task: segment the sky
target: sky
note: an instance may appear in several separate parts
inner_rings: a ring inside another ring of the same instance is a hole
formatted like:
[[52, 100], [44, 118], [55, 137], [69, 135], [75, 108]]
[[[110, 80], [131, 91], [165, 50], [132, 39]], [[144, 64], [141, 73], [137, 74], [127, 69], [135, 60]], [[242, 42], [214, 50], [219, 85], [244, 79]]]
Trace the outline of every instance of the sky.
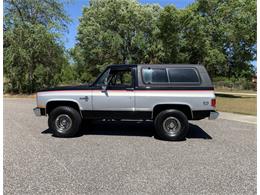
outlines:
[[[72, 21], [68, 26], [68, 32], [64, 33], [64, 39], [65, 47], [68, 49], [74, 47], [75, 41], [76, 43], [77, 28], [79, 24], [79, 16], [80, 18], [82, 14], [82, 10], [84, 6], [88, 6], [89, 2], [88, 0], [74, 0], [69, 4], [65, 4], [65, 9], [69, 15], [72, 20]], [[195, 1], [193, 0], [139, 0], [140, 3], [145, 4], [158, 4], [162, 6], [162, 7], [166, 5], [173, 4], [178, 8], [185, 8], [185, 7]]]

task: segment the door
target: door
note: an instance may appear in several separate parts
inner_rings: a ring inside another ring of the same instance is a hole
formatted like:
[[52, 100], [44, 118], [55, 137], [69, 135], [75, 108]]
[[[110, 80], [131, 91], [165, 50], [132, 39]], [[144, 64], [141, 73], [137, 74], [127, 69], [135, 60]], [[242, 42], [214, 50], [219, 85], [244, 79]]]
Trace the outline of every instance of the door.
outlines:
[[106, 71], [100, 78], [96, 83], [95, 89], [93, 91], [92, 95], [93, 111], [100, 115], [104, 115], [104, 116], [116, 114], [118, 115], [122, 114], [126, 114], [134, 111], [134, 75], [132, 67], [112, 67]]

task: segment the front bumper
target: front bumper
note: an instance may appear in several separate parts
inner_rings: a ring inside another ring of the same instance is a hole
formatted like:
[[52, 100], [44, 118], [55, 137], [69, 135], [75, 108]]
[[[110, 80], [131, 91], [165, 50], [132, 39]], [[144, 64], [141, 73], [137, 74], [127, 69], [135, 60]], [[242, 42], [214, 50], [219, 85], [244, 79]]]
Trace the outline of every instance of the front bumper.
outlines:
[[211, 111], [209, 117], [208, 116], [209, 120], [214, 120], [218, 118], [219, 114], [219, 113], [215, 111]]
[[34, 114], [37, 116], [44, 116], [45, 114], [45, 110], [46, 109], [37, 107], [33, 109]]

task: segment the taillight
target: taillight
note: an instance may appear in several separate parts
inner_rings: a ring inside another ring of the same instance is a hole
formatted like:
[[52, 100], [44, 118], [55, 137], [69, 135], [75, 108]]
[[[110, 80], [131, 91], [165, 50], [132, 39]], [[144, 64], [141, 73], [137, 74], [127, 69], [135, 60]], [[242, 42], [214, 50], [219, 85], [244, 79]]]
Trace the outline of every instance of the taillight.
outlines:
[[211, 105], [212, 107], [216, 107], [216, 99], [211, 99]]

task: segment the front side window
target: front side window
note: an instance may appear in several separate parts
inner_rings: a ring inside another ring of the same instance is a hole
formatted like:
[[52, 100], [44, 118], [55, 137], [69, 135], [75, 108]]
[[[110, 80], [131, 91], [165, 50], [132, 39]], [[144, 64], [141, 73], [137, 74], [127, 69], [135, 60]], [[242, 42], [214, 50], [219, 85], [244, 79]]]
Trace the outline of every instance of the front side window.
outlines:
[[108, 83], [108, 86], [111, 87], [116, 87], [120, 88], [131, 87], [132, 85], [132, 76], [131, 69], [127, 70], [119, 70], [111, 71], [111, 78]]
[[168, 83], [168, 81], [166, 69], [161, 69], [157, 68], [151, 69], [153, 68], [145, 68], [143, 69], [142, 70], [143, 78], [144, 82], [148, 84], [155, 83]]
[[96, 86], [102, 86], [104, 85], [109, 87], [110, 88], [124, 88], [131, 87], [133, 82], [131, 69], [119, 70], [108, 69], [99, 79], [96, 83]]
[[171, 83], [200, 83], [199, 78], [196, 72], [193, 68], [169, 68], [168, 71], [169, 79]]

